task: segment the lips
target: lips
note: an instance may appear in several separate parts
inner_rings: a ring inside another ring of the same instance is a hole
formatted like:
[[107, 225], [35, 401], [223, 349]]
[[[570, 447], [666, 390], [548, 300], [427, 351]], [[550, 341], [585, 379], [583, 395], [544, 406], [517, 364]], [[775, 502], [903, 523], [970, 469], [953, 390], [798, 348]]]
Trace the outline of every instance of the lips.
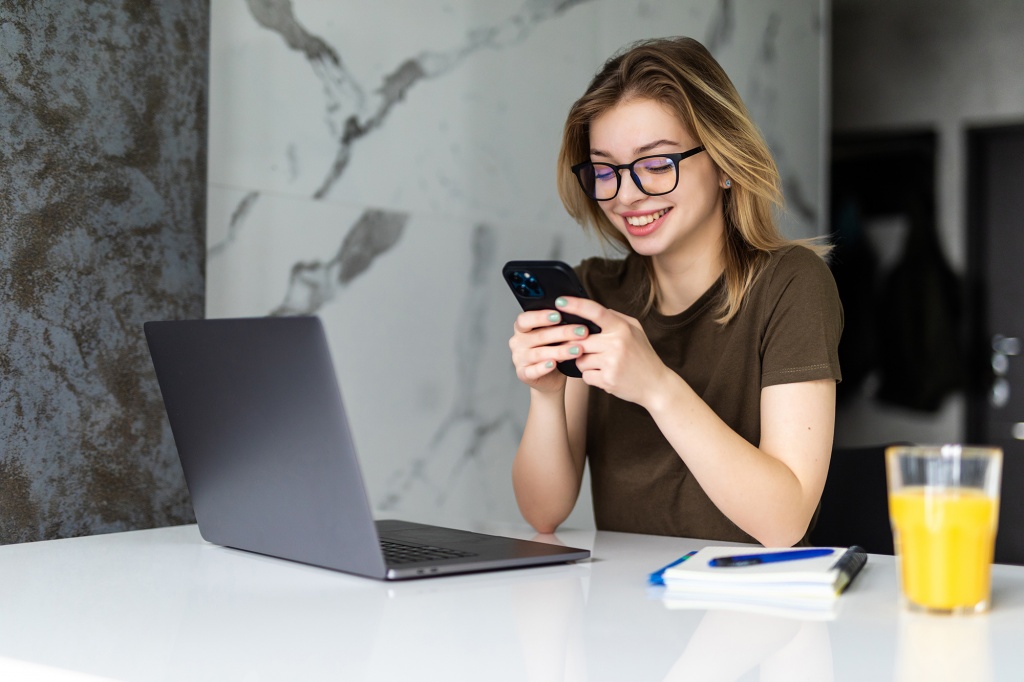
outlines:
[[664, 217], [672, 208], [666, 208], [646, 214], [623, 216], [627, 232], [633, 236], [645, 236], [655, 231], [663, 221]]

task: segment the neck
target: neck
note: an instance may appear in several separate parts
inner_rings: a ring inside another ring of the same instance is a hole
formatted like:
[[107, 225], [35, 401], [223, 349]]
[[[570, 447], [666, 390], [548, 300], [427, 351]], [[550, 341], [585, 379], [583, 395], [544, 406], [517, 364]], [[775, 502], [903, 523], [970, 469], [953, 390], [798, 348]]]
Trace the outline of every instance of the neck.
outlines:
[[721, 234], [719, 237], [685, 253], [670, 256], [666, 254], [652, 257], [652, 261], [657, 289], [657, 297], [656, 308], [660, 314], [671, 315], [683, 312], [695, 302], [718, 280], [724, 269], [724, 244]]

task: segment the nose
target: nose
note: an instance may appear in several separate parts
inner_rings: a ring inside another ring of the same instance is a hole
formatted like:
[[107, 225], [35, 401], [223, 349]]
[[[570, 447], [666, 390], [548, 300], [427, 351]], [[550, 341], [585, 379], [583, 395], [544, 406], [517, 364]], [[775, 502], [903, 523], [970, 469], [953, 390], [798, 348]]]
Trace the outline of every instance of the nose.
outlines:
[[[622, 203], [631, 204], [635, 203], [649, 196], [640, 190], [638, 181], [632, 172], [628, 169], [620, 169], [620, 185], [617, 197]], [[624, 177], [621, 175], [625, 173]]]

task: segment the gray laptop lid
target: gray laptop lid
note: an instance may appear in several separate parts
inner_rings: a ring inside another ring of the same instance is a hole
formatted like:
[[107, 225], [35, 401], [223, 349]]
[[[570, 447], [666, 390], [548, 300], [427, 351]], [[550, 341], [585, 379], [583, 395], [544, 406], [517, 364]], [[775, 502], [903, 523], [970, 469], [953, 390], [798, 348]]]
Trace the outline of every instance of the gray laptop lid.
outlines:
[[[322, 324], [316, 317], [262, 318], [147, 322], [145, 332], [200, 531], [209, 542], [371, 577], [395, 579], [556, 563], [588, 558], [587, 550], [394, 520], [374, 522]], [[386, 565], [380, 545], [381, 538], [418, 552], [426, 546], [457, 550], [459, 557]]]
[[200, 531], [209, 542], [370, 576], [384, 577], [385, 565], [322, 327], [318, 318], [263, 318], [248, 320], [198, 320], [145, 323], [145, 331]]

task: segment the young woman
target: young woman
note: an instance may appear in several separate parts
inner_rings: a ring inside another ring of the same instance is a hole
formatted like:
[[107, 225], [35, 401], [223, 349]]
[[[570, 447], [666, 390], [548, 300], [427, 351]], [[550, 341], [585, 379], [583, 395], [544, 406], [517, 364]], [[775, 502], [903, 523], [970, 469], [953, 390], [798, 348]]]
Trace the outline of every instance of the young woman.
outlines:
[[[539, 532], [552, 532], [573, 510], [589, 458], [595, 518], [599, 529], [789, 546], [805, 542], [827, 475], [833, 435], [842, 310], [831, 274], [822, 257], [828, 248], [782, 239], [773, 219], [773, 208], [781, 203], [779, 171], [728, 76], [705, 48], [690, 38], [643, 41], [608, 61], [569, 112], [558, 162], [558, 191], [570, 215], [625, 252], [624, 259], [587, 259], [576, 269], [593, 300], [563, 297], [553, 311], [524, 312], [516, 318], [510, 346], [518, 378], [531, 388], [527, 423], [513, 466], [513, 484], [521, 513]], [[576, 314], [599, 325], [602, 333], [589, 335], [584, 326], [558, 325], [562, 313]], [[583, 379], [566, 379], [554, 363], [575, 358]]]

